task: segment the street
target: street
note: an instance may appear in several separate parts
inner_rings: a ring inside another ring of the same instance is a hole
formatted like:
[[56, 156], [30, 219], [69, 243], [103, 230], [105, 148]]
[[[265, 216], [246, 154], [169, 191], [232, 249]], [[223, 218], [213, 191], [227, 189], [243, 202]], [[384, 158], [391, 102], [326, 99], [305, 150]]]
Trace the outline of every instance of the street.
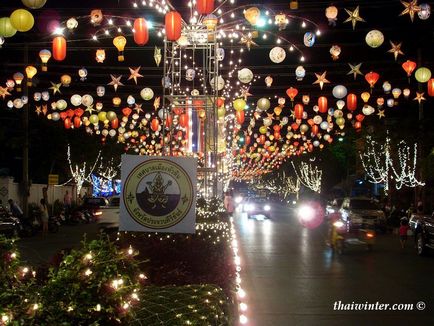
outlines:
[[[244, 214], [238, 213], [235, 217], [237, 228], [242, 266], [242, 287], [246, 292], [246, 300], [248, 307], [249, 325], [264, 326], [307, 325], [407, 325], [411, 322], [417, 325], [434, 325], [434, 290], [433, 286], [434, 264], [434, 256], [426, 257], [419, 257], [415, 254], [411, 237], [406, 248], [401, 250], [397, 234], [379, 235], [373, 252], [368, 252], [363, 248], [355, 248], [341, 256], [333, 255], [331, 249], [326, 246], [327, 227], [323, 225], [313, 230], [302, 228], [297, 219], [281, 206], [273, 214], [272, 219], [264, 221], [248, 220]], [[415, 307], [417, 302], [423, 301], [426, 305], [425, 310], [403, 311], [334, 311], [334, 305], [339, 306], [339, 301], [343, 304], [359, 303], [402, 304], [411, 303]]]

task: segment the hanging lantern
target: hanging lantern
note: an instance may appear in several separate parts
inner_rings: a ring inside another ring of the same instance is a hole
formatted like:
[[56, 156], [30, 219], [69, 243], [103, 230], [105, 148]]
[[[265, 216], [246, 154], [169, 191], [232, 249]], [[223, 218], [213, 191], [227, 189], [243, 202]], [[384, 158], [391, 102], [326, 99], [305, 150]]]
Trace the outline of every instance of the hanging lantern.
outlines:
[[411, 92], [409, 88], [405, 88], [403, 91], [403, 94], [405, 98], [408, 98], [410, 96]]
[[30, 30], [33, 27], [34, 23], [34, 18], [32, 14], [28, 11], [24, 9], [16, 9], [10, 16], [10, 22], [11, 24], [17, 31], [22, 32], [26, 32]]
[[402, 64], [402, 67], [407, 74], [408, 77], [410, 77], [415, 69], [417, 65], [416, 66], [416, 62], [415, 62], [408, 60]]
[[338, 85], [334, 87], [332, 93], [335, 98], [340, 99], [344, 98], [347, 94], [347, 88], [345, 86], [341, 85]]
[[371, 88], [373, 88], [378, 80], [379, 80], [379, 76], [380, 77], [378, 73], [374, 72], [371, 71], [365, 75], [365, 79], [369, 84]]
[[70, 87], [69, 86], [71, 82], [71, 76], [66, 74], [64, 75], [62, 75], [60, 79], [62, 86], [66, 87]]
[[360, 130], [362, 126], [362, 123], [360, 121], [356, 121], [354, 124], [354, 128], [357, 130]]
[[326, 113], [328, 110], [328, 101], [326, 97], [324, 96], [322, 96], [318, 98], [318, 104], [319, 112], [322, 113]]
[[246, 101], [245, 103], [244, 99], [239, 98], [233, 101], [233, 106], [236, 111], [242, 111], [244, 110], [246, 106]]
[[95, 26], [99, 26], [102, 22], [104, 17], [102, 11], [99, 9], [95, 9], [90, 12], [90, 18], [91, 18], [90, 22]]
[[304, 67], [302, 66], [298, 66], [295, 71], [296, 79], [298, 81], [302, 81], [306, 74], [306, 71]]
[[373, 48], [377, 48], [383, 44], [384, 40], [384, 36], [382, 32], [378, 30], [370, 30], [372, 31], [368, 32], [365, 38], [367, 45]]
[[275, 111], [273, 112], [277, 115], [275, 116], [280, 116], [280, 115], [282, 111], [282, 107], [280, 106], [276, 106], [273, 111]]
[[206, 15], [211, 14], [214, 10], [214, 0], [196, 0], [196, 6], [198, 13], [202, 15]]
[[361, 97], [365, 104], [366, 103], [369, 101], [370, 97], [371, 96], [369, 92], [363, 92], [361, 95]]
[[351, 93], [352, 94], [348, 94], [347, 99], [347, 107], [349, 111], [353, 111], [357, 109], [357, 97], [356, 95]]
[[64, 121], [64, 125], [65, 129], [70, 129], [72, 125], [70, 118], [65, 118]]
[[425, 67], [421, 67], [417, 69], [415, 75], [416, 80], [421, 83], [426, 83], [431, 77], [431, 70]]
[[143, 18], [136, 18], [134, 22], [134, 40], [136, 44], [141, 46], [146, 45], [149, 39], [149, 35], [147, 23], [145, 19]]
[[177, 41], [181, 36], [181, 27], [182, 27], [181, 23], [182, 19], [180, 14], [178, 12], [174, 11], [169, 11], [165, 16], [165, 25], [166, 37], [168, 41]]
[[237, 122], [241, 125], [244, 123], [245, 119], [245, 111], [243, 110], [241, 111], [236, 111], [236, 118]]
[[81, 125], [81, 121], [80, 117], [76, 116], [73, 119], [74, 128], [79, 128]]
[[151, 128], [154, 132], [158, 131], [159, 127], [159, 122], [157, 118], [154, 118], [151, 122]]
[[308, 95], [303, 95], [302, 97], [302, 101], [304, 105], [308, 105], [310, 101], [310, 96]]
[[209, 14], [203, 18], [203, 23], [207, 28], [210, 31], [214, 30], [216, 27], [218, 23], [218, 19], [215, 15], [211, 14]]
[[301, 119], [303, 118], [303, 114], [304, 110], [302, 105], [300, 104], [296, 104], [294, 108], [294, 117], [297, 119]]
[[42, 67], [41, 70], [43, 71], [47, 71], [47, 63], [48, 61], [51, 57], [51, 51], [50, 51], [47, 49], [42, 49], [44, 50], [40, 50], [39, 55], [40, 58], [42, 63]]
[[66, 57], [66, 51], [67, 47], [66, 40], [63, 36], [57, 36], [53, 39], [52, 44], [52, 50], [53, 58], [57, 61], [63, 61]]
[[339, 54], [340, 56], [342, 49], [341, 51], [341, 47], [337, 45], [333, 45], [330, 49], [329, 51], [333, 60], [335, 61], [339, 59]]
[[96, 52], [96, 56], [95, 58], [98, 63], [103, 63], [106, 57], [106, 54], [104, 49], [97, 49]]
[[298, 0], [291, 0], [290, 3], [290, 9], [293, 10], [297, 10], [298, 8]]
[[117, 48], [118, 52], [118, 60], [119, 62], [123, 62], [124, 60], [124, 49], [127, 42], [126, 38], [125, 37], [120, 35], [120, 36], [115, 37], [113, 40], [113, 45]]
[[181, 127], [185, 128], [189, 127], [188, 126], [189, 119], [187, 114], [185, 113], [184, 113], [180, 115], [179, 119], [179, 123]]
[[385, 99], [383, 97], [379, 97], [377, 100], [377, 104], [379, 108], [383, 107], [384, 103], [385, 103]]
[[32, 78], [36, 75], [37, 71], [37, 69], [33, 66], [27, 66], [25, 69], [27, 77], [27, 86], [32, 86]]
[[256, 7], [251, 7], [244, 11], [244, 16], [247, 21], [252, 25], [256, 25], [258, 20], [260, 16], [260, 10]]
[[392, 88], [392, 87], [390, 83], [391, 82], [385, 81], [382, 86], [383, 90], [386, 94], [389, 94]]
[[121, 98], [119, 97], [114, 97], [112, 100], [112, 102], [114, 107], [119, 107], [121, 103]]
[[12, 25], [9, 17], [4, 17], [0, 18], [0, 36], [7, 38], [15, 35], [17, 31]]
[[27, 7], [31, 9], [39, 9], [43, 7], [47, 1], [48, 0], [22, 0], [22, 3]]
[[330, 6], [326, 8], [325, 15], [328, 20], [330, 26], [336, 26], [337, 17], [338, 15], [338, 11], [337, 7], [333, 6]]
[[426, 20], [430, 17], [431, 13], [431, 7], [430, 5], [426, 3], [423, 3], [419, 5], [420, 9], [420, 11], [418, 11], [418, 17], [422, 20]]
[[288, 97], [289, 97], [292, 102], [293, 102], [295, 97], [297, 96], [298, 92], [299, 91], [295, 88], [291, 87], [286, 90], [286, 93]]
[[395, 88], [392, 90], [392, 94], [394, 98], [394, 99], [398, 99], [402, 93], [401, 89], [399, 88]]
[[15, 82], [17, 89], [18, 92], [21, 92], [21, 85], [24, 78], [24, 75], [22, 73], [18, 72], [13, 75], [13, 78]]
[[133, 109], [126, 107], [122, 109], [122, 113], [125, 117], [129, 117], [129, 116], [132, 112], [132, 110]]
[[434, 78], [432, 78], [428, 80], [427, 87], [428, 91], [428, 95], [432, 97], [434, 96]]
[[273, 78], [271, 76], [267, 76], [265, 79], [265, 83], [267, 87], [271, 87], [273, 82]]

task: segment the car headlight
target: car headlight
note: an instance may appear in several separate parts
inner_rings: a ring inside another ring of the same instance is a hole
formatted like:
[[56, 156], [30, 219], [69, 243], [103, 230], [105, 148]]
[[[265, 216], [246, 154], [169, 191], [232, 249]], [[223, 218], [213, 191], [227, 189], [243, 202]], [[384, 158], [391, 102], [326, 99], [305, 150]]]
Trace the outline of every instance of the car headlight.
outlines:
[[265, 205], [264, 208], [265, 211], [270, 211], [271, 207], [269, 205]]
[[306, 220], [312, 220], [315, 216], [315, 210], [311, 207], [306, 205], [302, 205], [304, 206], [299, 207], [298, 211], [298, 215], [301, 219]]
[[242, 202], [243, 198], [241, 196], [237, 196], [236, 198], [235, 196], [235, 203], [240, 204]]
[[253, 204], [247, 204], [246, 206], [246, 210], [249, 211], [255, 210], [253, 209], [255, 208]]
[[335, 226], [337, 228], [342, 228], [344, 226], [344, 222], [339, 220], [335, 222], [334, 221], [333, 226]]

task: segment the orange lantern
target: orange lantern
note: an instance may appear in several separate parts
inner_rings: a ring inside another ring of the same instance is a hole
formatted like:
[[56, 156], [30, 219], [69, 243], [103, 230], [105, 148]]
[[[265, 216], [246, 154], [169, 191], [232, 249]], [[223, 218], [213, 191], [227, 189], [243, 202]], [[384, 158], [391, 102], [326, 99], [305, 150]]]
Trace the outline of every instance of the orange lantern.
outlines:
[[243, 111], [236, 111], [236, 117], [237, 121], [239, 124], [243, 124], [245, 119], [245, 112]]
[[117, 129], [119, 125], [119, 121], [118, 118], [115, 119], [110, 122], [111, 123], [111, 127], [114, 129]]
[[70, 129], [72, 125], [71, 122], [70, 118], [65, 118], [64, 121], [64, 125], [65, 129]]
[[81, 125], [81, 121], [80, 117], [76, 116], [73, 120], [74, 128], [79, 128]]
[[166, 116], [166, 119], [165, 124], [167, 128], [170, 128], [172, 124], [173, 120], [173, 116], [170, 114]]
[[328, 110], [328, 101], [326, 97], [324, 96], [322, 96], [318, 98], [318, 102], [319, 112], [322, 113], [326, 113]]
[[402, 67], [407, 74], [407, 77], [410, 77], [417, 66], [416, 62], [415, 62], [408, 60], [402, 64]]
[[318, 134], [319, 129], [318, 125], [313, 125], [312, 128], [312, 133], [314, 136]]
[[66, 57], [66, 39], [62, 36], [57, 36], [53, 39], [52, 44], [52, 48], [53, 58], [57, 61], [63, 61]]
[[143, 18], [136, 18], [134, 22], [134, 40], [136, 44], [141, 46], [145, 45], [148, 41], [149, 39], [149, 35], [147, 23], [145, 19]]
[[198, 13], [202, 15], [206, 15], [211, 14], [214, 10], [214, 0], [197, 0], [196, 6], [197, 8]]
[[286, 90], [286, 92], [287, 96], [292, 100], [290, 101], [294, 101], [294, 99], [297, 95], [298, 94], [298, 90], [295, 88], [291, 87]]
[[175, 41], [179, 39], [181, 35], [181, 20], [182, 20], [181, 16], [178, 12], [174, 11], [169, 11], [165, 16], [165, 25], [166, 37], [168, 41]]
[[379, 76], [380, 77], [378, 73], [374, 72], [371, 71], [365, 75], [365, 79], [369, 84], [371, 88], [373, 88], [378, 80], [379, 80]]
[[428, 91], [428, 95], [432, 97], [434, 96], [434, 78], [430, 78], [432, 79], [428, 80], [427, 85]]
[[122, 112], [124, 116], [129, 117], [129, 116], [132, 112], [132, 109], [127, 107], [126, 107], [122, 109]]
[[294, 108], [294, 115], [296, 119], [302, 119], [303, 115], [303, 106], [300, 104], [296, 104]]
[[188, 115], [185, 113], [184, 113], [180, 115], [179, 122], [180, 125], [185, 128], [188, 126]]
[[355, 94], [351, 93], [347, 95], [347, 107], [349, 111], [353, 111], [356, 110], [357, 106], [357, 96]]
[[151, 128], [154, 132], [158, 131], [159, 127], [159, 122], [157, 118], [154, 118], [151, 122]]
[[362, 125], [363, 124], [359, 121], [357, 121], [354, 123], [354, 127], [356, 130], [361, 129]]

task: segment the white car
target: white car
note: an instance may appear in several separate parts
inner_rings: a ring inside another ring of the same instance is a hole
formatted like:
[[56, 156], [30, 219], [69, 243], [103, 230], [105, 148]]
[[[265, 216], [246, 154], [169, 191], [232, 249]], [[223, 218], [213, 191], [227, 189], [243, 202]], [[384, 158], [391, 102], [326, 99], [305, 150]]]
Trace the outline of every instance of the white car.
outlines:
[[343, 199], [342, 205], [339, 212], [341, 216], [344, 221], [350, 221], [354, 225], [365, 225], [380, 229], [384, 231], [386, 226], [386, 219], [384, 213], [377, 202], [369, 198], [363, 197], [348, 197]]

